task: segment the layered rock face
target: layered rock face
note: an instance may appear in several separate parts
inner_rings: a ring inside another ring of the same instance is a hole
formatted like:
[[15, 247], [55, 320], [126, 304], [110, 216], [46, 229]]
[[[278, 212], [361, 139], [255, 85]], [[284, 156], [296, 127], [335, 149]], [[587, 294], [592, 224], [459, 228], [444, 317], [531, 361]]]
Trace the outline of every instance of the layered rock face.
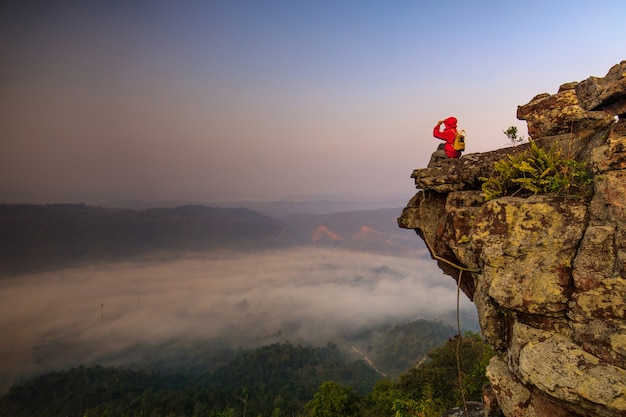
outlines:
[[435, 167], [415, 170], [412, 175], [419, 191], [409, 202], [398, 221], [400, 227], [413, 229], [423, 238], [441, 269], [456, 280], [466, 295], [475, 303], [484, 337], [498, 352], [488, 366], [487, 375], [500, 410], [506, 417], [535, 416], [626, 416], [626, 61], [622, 61], [601, 78], [591, 77], [583, 81], [563, 84], [555, 95], [541, 94], [517, 109], [517, 117], [527, 122], [529, 134], [539, 146], [558, 149], [569, 158], [586, 162], [593, 172], [594, 188], [593, 197], [584, 200], [544, 194], [527, 197], [505, 197], [485, 201], [479, 178], [493, 176], [494, 162], [514, 153], [525, 152], [527, 144], [486, 153], [465, 155], [460, 160], [445, 160]]

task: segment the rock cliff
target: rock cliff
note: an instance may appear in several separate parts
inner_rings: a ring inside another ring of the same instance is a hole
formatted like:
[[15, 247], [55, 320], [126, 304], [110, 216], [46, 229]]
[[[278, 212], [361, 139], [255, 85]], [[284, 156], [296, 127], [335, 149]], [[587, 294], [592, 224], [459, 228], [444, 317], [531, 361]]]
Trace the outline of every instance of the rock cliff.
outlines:
[[494, 162], [526, 150], [529, 144], [478, 154], [468, 154], [457, 160], [445, 160], [433, 168], [415, 170], [412, 175], [419, 191], [409, 202], [398, 220], [399, 227], [415, 230], [424, 241], [443, 272], [456, 280], [463, 291], [476, 305], [484, 337], [498, 352], [486, 369], [491, 393], [505, 416], [604, 416], [609, 417], [626, 416], [626, 60], [610, 69], [605, 78], [591, 77], [583, 81], [563, 84], [556, 94], [540, 94], [517, 109], [517, 118], [527, 122], [529, 135], [539, 147], [556, 149], [569, 158], [586, 163], [593, 176], [593, 195], [583, 200], [548, 194], [503, 197], [486, 201], [481, 190], [481, 178], [494, 175]]

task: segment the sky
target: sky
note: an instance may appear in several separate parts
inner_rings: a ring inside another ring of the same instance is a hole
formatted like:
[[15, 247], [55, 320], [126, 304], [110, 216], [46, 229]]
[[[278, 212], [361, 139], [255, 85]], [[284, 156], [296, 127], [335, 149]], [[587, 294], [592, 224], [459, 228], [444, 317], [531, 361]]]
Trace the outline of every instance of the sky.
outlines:
[[508, 145], [503, 130], [514, 124], [526, 135], [526, 124], [516, 119], [517, 106], [526, 104], [538, 93], [556, 93], [561, 84], [607, 74], [609, 68], [626, 58], [626, 4], [622, 0], [574, 1], [377, 1], [363, 0], [277, 1], [271, 0], [148, 1], [4, 1], [0, 13], [0, 203], [103, 202], [126, 199], [210, 202], [227, 199], [296, 199], [311, 195], [377, 194], [413, 195], [412, 170], [425, 166], [438, 141], [431, 136], [436, 121], [454, 115], [467, 133], [467, 153], [488, 151]]

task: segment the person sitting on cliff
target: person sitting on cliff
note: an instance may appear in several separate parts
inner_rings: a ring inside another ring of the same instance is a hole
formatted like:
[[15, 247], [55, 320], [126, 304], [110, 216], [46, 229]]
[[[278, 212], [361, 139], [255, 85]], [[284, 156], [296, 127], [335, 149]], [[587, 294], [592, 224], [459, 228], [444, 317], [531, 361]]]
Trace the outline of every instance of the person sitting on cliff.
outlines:
[[[461, 152], [454, 149], [454, 143], [456, 134], [457, 120], [455, 117], [449, 117], [445, 119], [438, 121], [433, 130], [433, 135], [434, 137], [445, 141], [445, 143], [440, 144], [437, 149], [432, 155], [427, 167], [431, 167], [440, 160], [450, 158], [458, 158], [461, 156]], [[443, 123], [444, 127], [444, 131], [440, 128]]]

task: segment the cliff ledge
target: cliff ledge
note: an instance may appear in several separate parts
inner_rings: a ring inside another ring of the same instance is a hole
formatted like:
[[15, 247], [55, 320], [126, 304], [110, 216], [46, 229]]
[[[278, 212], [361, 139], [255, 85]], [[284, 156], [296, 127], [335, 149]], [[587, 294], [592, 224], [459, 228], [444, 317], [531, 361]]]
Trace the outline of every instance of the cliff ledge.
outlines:
[[404, 209], [398, 223], [401, 228], [414, 229], [426, 243], [442, 271], [459, 282], [463, 291], [476, 305], [483, 335], [498, 353], [489, 364], [486, 372], [491, 385], [484, 398], [495, 398], [503, 414], [508, 417], [533, 416], [595, 416], [618, 417], [626, 414], [626, 60], [610, 69], [605, 78], [591, 77], [582, 81], [563, 84], [556, 94], [540, 94], [517, 109], [517, 118], [527, 122], [529, 134], [539, 147], [557, 149], [569, 158], [586, 163], [593, 173], [593, 195], [585, 200], [547, 194], [536, 194], [528, 197], [508, 196], [485, 201], [479, 178], [493, 176], [495, 161], [526, 150], [529, 144], [478, 154], [468, 154], [457, 160], [447, 160], [432, 168], [415, 170], [412, 175], [418, 191]]

